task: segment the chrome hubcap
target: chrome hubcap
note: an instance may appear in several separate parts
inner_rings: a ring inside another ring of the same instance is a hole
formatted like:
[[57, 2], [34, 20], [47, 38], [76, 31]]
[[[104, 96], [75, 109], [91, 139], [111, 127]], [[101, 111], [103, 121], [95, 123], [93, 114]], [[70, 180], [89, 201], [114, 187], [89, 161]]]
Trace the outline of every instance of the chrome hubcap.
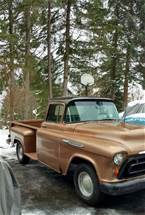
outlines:
[[19, 145], [18, 148], [19, 146], [18, 155], [20, 160], [24, 159], [23, 158], [23, 150], [22, 146]]
[[85, 172], [81, 172], [78, 176], [78, 182], [79, 188], [81, 192], [84, 196], [89, 197], [93, 194], [93, 188], [94, 188], [92, 180], [90, 176], [87, 172], [83, 171]]

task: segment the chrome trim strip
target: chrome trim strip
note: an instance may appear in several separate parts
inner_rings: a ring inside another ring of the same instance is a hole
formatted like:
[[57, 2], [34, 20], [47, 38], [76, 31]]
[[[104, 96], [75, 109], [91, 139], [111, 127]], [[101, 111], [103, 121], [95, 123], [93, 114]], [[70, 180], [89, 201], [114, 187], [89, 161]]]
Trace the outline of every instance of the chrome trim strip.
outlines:
[[71, 140], [63, 139], [63, 143], [66, 144], [67, 144], [74, 147], [80, 148], [84, 148], [84, 145], [75, 141]]
[[145, 154], [145, 151], [141, 151], [137, 154]]

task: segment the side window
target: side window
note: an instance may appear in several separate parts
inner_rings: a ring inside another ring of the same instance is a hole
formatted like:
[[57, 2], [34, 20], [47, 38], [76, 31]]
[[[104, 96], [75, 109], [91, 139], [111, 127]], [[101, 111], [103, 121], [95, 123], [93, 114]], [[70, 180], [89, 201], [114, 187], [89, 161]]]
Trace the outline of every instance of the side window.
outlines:
[[64, 109], [63, 105], [57, 104], [50, 104], [47, 117], [46, 121], [51, 122], [56, 122], [56, 123], [60, 122], [63, 115], [63, 111]]

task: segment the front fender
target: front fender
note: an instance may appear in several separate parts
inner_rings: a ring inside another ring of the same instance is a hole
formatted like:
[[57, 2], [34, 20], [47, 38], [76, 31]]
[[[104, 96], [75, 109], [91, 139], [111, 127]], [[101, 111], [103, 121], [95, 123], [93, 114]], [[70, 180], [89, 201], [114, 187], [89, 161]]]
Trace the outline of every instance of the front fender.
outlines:
[[72, 163], [73, 164], [75, 159], [75, 162], [78, 158], [78, 162], [86, 162], [92, 165], [95, 170], [98, 177], [99, 179], [99, 173], [98, 169], [97, 164], [94, 159], [86, 155], [77, 153], [75, 154], [73, 154], [70, 158], [66, 167], [65, 172], [64, 170], [64, 175], [66, 175]]

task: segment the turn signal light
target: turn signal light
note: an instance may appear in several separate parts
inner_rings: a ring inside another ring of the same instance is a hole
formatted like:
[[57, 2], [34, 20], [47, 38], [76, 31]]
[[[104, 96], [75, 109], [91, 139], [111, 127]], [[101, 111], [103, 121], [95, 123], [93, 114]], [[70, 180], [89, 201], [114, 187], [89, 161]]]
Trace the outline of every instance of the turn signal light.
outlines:
[[119, 168], [116, 166], [115, 165], [113, 172], [116, 177], [119, 175]]

